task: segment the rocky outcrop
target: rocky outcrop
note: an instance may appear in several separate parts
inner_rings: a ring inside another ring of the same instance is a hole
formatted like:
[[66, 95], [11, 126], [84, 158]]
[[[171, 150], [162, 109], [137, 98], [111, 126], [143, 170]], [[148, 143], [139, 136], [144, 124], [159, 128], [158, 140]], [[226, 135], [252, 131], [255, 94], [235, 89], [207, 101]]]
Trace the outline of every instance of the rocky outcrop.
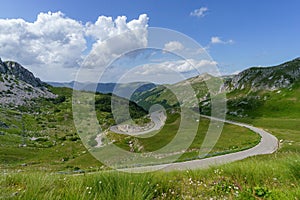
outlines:
[[0, 59], [0, 105], [5, 106], [15, 106], [24, 105], [30, 102], [32, 99], [41, 97], [46, 98], [56, 98], [57, 96], [49, 91], [46, 86], [48, 84], [43, 83], [40, 79], [36, 78], [32, 73], [17, 63], [12, 61], [8, 61], [4, 62]]
[[18, 63], [17, 62], [9, 61], [4, 62], [0, 60], [0, 73], [14, 76], [17, 79], [23, 81], [35, 87], [40, 87], [45, 85], [41, 80], [37, 78], [29, 71], [23, 67]]
[[224, 88], [228, 91], [232, 91], [237, 89], [240, 90], [256, 91], [261, 90], [268, 90], [272, 91], [277, 89], [290, 87], [294, 83], [300, 80], [300, 58], [291, 61], [274, 67], [256, 67], [250, 68], [234, 76], [224, 78]]

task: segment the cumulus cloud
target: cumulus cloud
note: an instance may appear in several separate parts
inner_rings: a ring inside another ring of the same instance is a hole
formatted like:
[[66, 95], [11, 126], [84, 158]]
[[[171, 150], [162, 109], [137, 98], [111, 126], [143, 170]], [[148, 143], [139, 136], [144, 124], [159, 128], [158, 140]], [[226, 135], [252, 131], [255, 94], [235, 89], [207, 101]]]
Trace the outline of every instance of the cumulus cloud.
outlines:
[[211, 42], [209, 43], [214, 44], [233, 44], [234, 42], [234, 41], [230, 39], [231, 40], [224, 41], [219, 37], [215, 36], [213, 37], [211, 37]]
[[190, 16], [200, 17], [204, 17], [205, 16], [207, 11], [208, 11], [208, 8], [206, 7], [202, 7], [198, 9], [196, 9], [190, 13]]
[[[69, 80], [74, 79], [74, 72], [76, 67], [78, 68], [83, 62], [92, 66], [97, 66], [101, 67], [103, 63], [111, 58], [110, 55], [117, 55], [128, 48], [137, 48], [145, 46], [147, 42], [147, 29], [148, 17], [144, 14], [139, 16], [139, 18], [128, 22], [125, 16], [118, 17], [114, 20], [110, 17], [100, 16], [95, 23], [89, 22], [85, 24], [73, 19], [67, 17], [61, 12], [49, 12], [39, 14], [34, 22], [28, 22], [22, 19], [0, 19], [0, 56], [5, 60], [15, 60], [24, 65], [29, 66], [30, 70], [37, 72], [40, 77], [47, 80], [59, 77]], [[88, 37], [93, 38], [94, 43], [91, 50], [87, 48], [87, 43]], [[125, 33], [119, 38], [113, 41], [106, 41], [107, 38], [113, 37], [121, 33]], [[53, 72], [59, 75], [50, 77], [48, 76]], [[86, 59], [86, 50], [88, 50], [88, 55]], [[70, 72], [67, 75], [66, 71]]]
[[[103, 17], [99, 17], [96, 23], [92, 25], [88, 24], [87, 30], [87, 34], [97, 39], [97, 40], [93, 45], [92, 49], [90, 53], [87, 57], [83, 65], [88, 68], [103, 68], [105, 67], [116, 58], [122, 54], [137, 49], [142, 48], [147, 46], [147, 35], [148, 19], [147, 15], [143, 14], [144, 15], [140, 15], [138, 19], [127, 22], [127, 18], [125, 16], [119, 17], [114, 21], [112, 21], [112, 18]], [[103, 24], [106, 24], [107, 29], [103, 27]], [[100, 22], [104, 21], [104, 23]]]
[[211, 39], [211, 43], [214, 44], [224, 43], [223, 42], [219, 37], [212, 37]]
[[205, 73], [208, 69], [215, 67], [217, 64], [217, 62], [209, 60], [202, 60], [188, 59], [186, 60], [168, 61], [160, 63], [151, 63], [143, 65], [136, 71], [136, 74], [144, 75], [148, 75], [152, 74], [154, 75], [159, 73], [161, 74], [165, 73], [166, 74], [170, 73], [171, 71], [179, 73], [187, 73], [191, 71], [197, 71], [201, 73]]
[[167, 43], [164, 45], [164, 50], [169, 51], [176, 51], [184, 49], [184, 48], [183, 44], [177, 41], [171, 41]]
[[[43, 80], [62, 81], [74, 80], [77, 70], [80, 66], [84, 66], [84, 73], [83, 81], [89, 80], [96, 81], [102, 70], [116, 58], [129, 51], [146, 47], [148, 43], [147, 37], [148, 33], [148, 18], [146, 14], [142, 14], [136, 19], [128, 21], [125, 16], [120, 16], [114, 19], [106, 16], [99, 16], [96, 22], [90, 22], [83, 24], [79, 21], [69, 18], [60, 12], [39, 13], [35, 22], [28, 22], [22, 19], [0, 19], [0, 55], [3, 60], [16, 60], [27, 67]], [[214, 61], [190, 59], [187, 60], [165, 61], [143, 65], [131, 75], [151, 75], [165, 74], [165, 81], [172, 70], [177, 73], [187, 73], [196, 69], [205, 69], [204, 72], [211, 67], [216, 65]], [[179, 41], [172, 40], [164, 44], [163, 49], [169, 51], [179, 51], [184, 50], [190, 54], [189, 50]], [[232, 43], [229, 41], [223, 41], [217, 37], [213, 37], [211, 43], [215, 44], [220, 43]], [[88, 42], [92, 42], [92, 47], [87, 46]], [[201, 12], [207, 12], [203, 8]], [[133, 56], [136, 54], [129, 54]]]
[[201, 59], [203, 60], [188, 59], [186, 60], [167, 61], [158, 63], [150, 63], [139, 66], [133, 69], [123, 77], [122, 82], [139, 81], [149, 81], [159, 83], [174, 83], [187, 78], [201, 74], [205, 73], [209, 73], [213, 75], [219, 75], [216, 69], [217, 62], [211, 60]]
[[86, 41], [84, 37], [84, 29], [81, 23], [66, 17], [60, 12], [54, 13], [48, 12], [50, 13], [42, 13], [38, 15], [36, 21], [32, 23], [24, 21], [23, 19], [0, 19], [0, 55], [5, 58], [10, 59], [15, 59], [20, 62], [29, 65], [53, 65], [58, 63], [65, 67], [73, 67], [77, 66], [82, 54], [86, 47]]

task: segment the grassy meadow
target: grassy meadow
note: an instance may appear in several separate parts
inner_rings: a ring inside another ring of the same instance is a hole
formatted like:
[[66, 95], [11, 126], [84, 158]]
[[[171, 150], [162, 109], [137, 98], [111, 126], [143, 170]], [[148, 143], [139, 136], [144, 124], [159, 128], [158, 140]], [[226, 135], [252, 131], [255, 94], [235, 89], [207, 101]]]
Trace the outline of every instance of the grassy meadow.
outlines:
[[0, 198], [7, 199], [121, 199], [213, 199], [269, 199], [296, 200], [300, 198], [300, 170], [299, 137], [298, 120], [293, 121], [273, 118], [253, 121], [253, 124], [264, 128], [271, 132], [281, 140], [279, 151], [271, 155], [267, 155], [251, 157], [244, 160], [220, 166], [214, 166], [209, 169], [197, 170], [191, 170], [179, 172], [157, 172], [142, 174], [131, 174], [119, 172], [100, 172], [68, 175], [55, 172], [31, 171], [22, 171], [19, 169], [3, 169], [0, 178], [1, 193]]
[[299, 170], [300, 164], [298, 155], [287, 153], [285, 154], [279, 153], [272, 155], [255, 157], [229, 164], [204, 170], [199, 170], [179, 172], [159, 172], [143, 174], [132, 174], [117, 172], [101, 172], [92, 174], [78, 175], [63, 175], [54, 173], [36, 172], [26, 172], [20, 173], [16, 171], [6, 171], [0, 174], [0, 181], [1, 189], [0, 198], [7, 199], [121, 199], [209, 199], [284, 199], [288, 200], [293, 199], [299, 199], [300, 191], [299, 181], [300, 177]]
[[[244, 122], [263, 128], [276, 136], [280, 141], [280, 149], [272, 155], [254, 156], [241, 161], [219, 166], [213, 166], [209, 169], [166, 172], [157, 172], [142, 174], [131, 174], [114, 171], [110, 172], [103, 171], [100, 163], [91, 156], [79, 140], [71, 139], [77, 135], [67, 135], [76, 130], [71, 124], [71, 118], [67, 117], [61, 123], [51, 122], [51, 116], [64, 116], [58, 112], [44, 116], [47, 121], [42, 123], [46, 128], [37, 129], [39, 133], [45, 132], [49, 134], [56, 130], [58, 139], [65, 136], [63, 141], [58, 141], [56, 145], [46, 147], [47, 141], [38, 141], [42, 146], [36, 146], [18, 147], [13, 145], [21, 143], [22, 139], [20, 130], [16, 128], [9, 133], [1, 136], [1, 149], [0, 199], [123, 199], [127, 200], [136, 199], [250, 199], [265, 199], [296, 200], [300, 199], [300, 126], [300, 117], [297, 109], [299, 105], [299, 90], [287, 90], [280, 93], [275, 92], [266, 94], [270, 100], [264, 102], [245, 110], [248, 116], [242, 117], [227, 116], [234, 120]], [[216, 155], [246, 148], [257, 143], [259, 136], [246, 129], [226, 124], [224, 128], [220, 139], [212, 151]], [[169, 131], [179, 124], [175, 115], [164, 128], [165, 133], [169, 133], [168, 137], [158, 134], [153, 137], [155, 141], [155, 146], [146, 138], [136, 138], [136, 144], [144, 147], [142, 151], [150, 151], [158, 148], [168, 142], [173, 136]], [[188, 152], [182, 156], [179, 160], [188, 160], [195, 157], [195, 150], [203, 139], [202, 132], [206, 130], [209, 120], [201, 118], [199, 131]], [[110, 137], [116, 140], [116, 144], [123, 148], [128, 150], [128, 141], [134, 138], [111, 134]], [[69, 97], [62, 103], [56, 104], [59, 109], [68, 109]], [[77, 169], [84, 169], [86, 173], [65, 174], [60, 172], [72, 171]], [[38, 124], [29, 114], [27, 119]], [[9, 118], [6, 114], [7, 120], [1, 120], [10, 125]], [[284, 103], [287, 97], [293, 103]], [[25, 162], [27, 166], [20, 166]]]
[[[0, 136], [1, 141], [0, 156], [0, 165], [1, 169], [18, 169], [24, 171], [44, 171], [55, 172], [59, 171], [70, 172], [80, 169], [87, 172], [92, 171], [98, 171], [105, 168], [100, 162], [91, 155], [86, 147], [82, 142], [74, 126], [71, 101], [72, 90], [65, 88], [51, 88], [53, 92], [59, 95], [59, 99], [53, 100], [41, 99], [37, 100], [29, 107], [14, 109], [0, 108], [0, 121], [10, 128], [2, 126], [0, 129], [4, 134]], [[134, 141], [134, 152], [144, 152], [155, 151], [168, 143], [173, 139], [180, 124], [180, 115], [176, 112], [169, 115], [166, 124], [162, 130], [154, 136], [150, 138], [141, 138], [115, 134], [111, 133], [108, 138], [112, 141], [115, 140], [115, 144], [126, 150], [130, 150], [129, 141]], [[212, 156], [246, 149], [256, 145], [259, 141], [260, 137], [252, 131], [241, 127], [225, 124], [223, 131], [218, 142], [208, 156]], [[209, 119], [201, 118], [198, 131], [194, 140], [185, 154], [180, 157], [178, 161], [190, 160], [198, 158], [200, 148], [209, 125]], [[109, 95], [97, 94], [95, 98], [97, 113], [97, 117], [101, 126], [107, 128], [115, 123], [109, 110], [110, 100]], [[145, 111], [141, 110], [132, 103], [131, 107], [136, 114], [137, 118], [144, 115]], [[91, 135], [88, 146], [97, 144]]]

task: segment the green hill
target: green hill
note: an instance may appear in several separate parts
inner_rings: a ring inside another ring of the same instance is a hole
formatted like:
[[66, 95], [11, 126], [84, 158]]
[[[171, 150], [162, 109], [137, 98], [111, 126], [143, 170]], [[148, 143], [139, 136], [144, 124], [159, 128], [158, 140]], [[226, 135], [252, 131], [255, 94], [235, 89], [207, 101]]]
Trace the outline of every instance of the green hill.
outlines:
[[[16, 107], [12, 108], [0, 107], [0, 133], [1, 142], [0, 165], [7, 167], [18, 167], [25, 163], [29, 166], [36, 168], [40, 167], [44, 167], [50, 170], [77, 167], [101, 167], [101, 164], [89, 154], [87, 150], [83, 145], [73, 123], [72, 102], [71, 100], [72, 90], [67, 88], [55, 88], [49, 87], [49, 90], [59, 96], [54, 99], [42, 98], [32, 99], [30, 105]], [[96, 104], [97, 116], [101, 125], [104, 129], [109, 127], [115, 123], [113, 118], [109, 109], [111, 95], [96, 94]], [[130, 105], [131, 116], [135, 119], [148, 115], [146, 111], [131, 102]]]
[[[87, 174], [83, 176], [65, 175], [66, 172], [96, 171], [104, 169], [98, 161], [91, 156], [83, 145], [75, 130], [72, 117], [71, 97], [72, 89], [47, 87], [50, 92], [58, 96], [57, 98], [35, 98], [30, 100], [31, 106], [6, 107], [2, 106], [0, 110], [0, 172], [0, 198], [9, 199], [162, 199], [300, 199], [300, 160], [299, 153], [300, 149], [299, 76], [299, 58], [278, 66], [266, 68], [251, 68], [237, 75], [224, 78], [224, 86], [219, 89], [227, 90], [227, 118], [251, 124], [266, 129], [279, 139], [279, 150], [274, 154], [251, 157], [241, 161], [220, 166], [214, 166], [209, 169], [180, 172], [159, 172], [135, 175], [117, 172], [102, 172]], [[162, 103], [166, 105], [168, 116], [165, 127], [153, 138], [138, 138], [111, 133], [107, 135], [117, 145], [126, 150], [130, 150], [129, 144], [133, 144], [133, 150], [137, 152], [147, 152], [155, 150], [169, 142], [174, 136], [176, 128], [180, 125], [178, 103], [170, 90], [166, 88], [171, 86], [159, 86], [132, 98], [137, 104], [131, 103], [132, 114], [138, 119], [147, 113], [136, 104], [148, 109], [153, 103]], [[242, 149], [257, 142], [257, 135], [243, 128], [229, 125], [225, 125], [220, 139], [212, 152], [212, 156]], [[190, 81], [197, 94], [201, 111], [205, 113], [210, 111], [210, 97], [202, 76], [172, 85], [180, 91], [180, 86]], [[109, 107], [110, 95], [97, 94], [95, 99], [99, 123], [107, 128], [114, 123]], [[201, 143], [209, 121], [200, 120], [198, 134], [189, 149], [179, 160], [185, 160], [194, 159], [197, 154], [197, 149]], [[188, 107], [192, 107], [194, 102], [184, 102]], [[63, 170], [60, 174], [48, 172], [57, 172]], [[209, 80], [214, 78], [205, 75]]]
[[[0, 165], [5, 168], [20, 168], [28, 170], [33, 170], [41, 168], [52, 171], [63, 170], [71, 170], [77, 168], [97, 170], [103, 165], [89, 154], [88, 149], [92, 148], [97, 145], [96, 135], [86, 135], [86, 133], [81, 133], [81, 138], [78, 134], [73, 122], [72, 99], [73, 90], [68, 88], [60, 88], [52, 87], [41, 82], [41, 85], [30, 85], [34, 90], [38, 90], [40, 86], [53, 95], [52, 98], [45, 96], [30, 96], [22, 105], [9, 105], [1, 106], [0, 111], [0, 130], [1, 144]], [[147, 138], [141, 138], [117, 134], [109, 132], [107, 139], [122, 148], [129, 151], [129, 141], [134, 141], [132, 148], [135, 152], [141, 153], [156, 150], [169, 143], [174, 137], [180, 124], [180, 113], [175, 104], [171, 106], [165, 106], [168, 116], [165, 127], [157, 134], [153, 137]], [[218, 143], [208, 156], [212, 156], [237, 151], [251, 147], [258, 143], [260, 137], [247, 129], [226, 124]], [[95, 108], [98, 121], [103, 131], [107, 130], [116, 123], [111, 110], [111, 104], [112, 94], [95, 94]], [[189, 160], [198, 158], [200, 148], [209, 125], [209, 120], [201, 119], [196, 137], [186, 153], [179, 160]], [[137, 124], [150, 122], [146, 116], [147, 112], [135, 103], [130, 101], [129, 106], [130, 115]], [[199, 93], [205, 94], [206, 90], [202, 91], [202, 87], [197, 84], [201, 80], [214, 78], [210, 76], [206, 75], [190, 79]], [[126, 123], [127, 119], [123, 117], [127, 111], [121, 106], [118, 110], [118, 123], [122, 122]], [[20, 81], [17, 76], [11, 76], [12, 87], [18, 87], [17, 81]], [[126, 99], [119, 97], [115, 97], [115, 101], [118, 101], [122, 105], [126, 103]], [[28, 73], [32, 80], [38, 80], [29, 71]], [[168, 91], [160, 97], [171, 96]], [[157, 98], [152, 93], [147, 95], [151, 98]], [[18, 64], [19, 70], [27, 71]], [[5, 77], [7, 71], [3, 71], [1, 76]], [[83, 92], [81, 96], [92, 93], [87, 92]], [[177, 87], [183, 83], [179, 83], [172, 87]], [[243, 140], [239, 140], [237, 136], [243, 137]], [[140, 98], [145, 98], [142, 94]], [[236, 140], [232, 140], [233, 135]], [[191, 133], [186, 132], [187, 136]], [[31, 82], [27, 81], [29, 86]], [[166, 105], [172, 101], [168, 101]], [[16, 97], [9, 97], [12, 99]]]
[[[300, 75], [300, 59], [298, 58], [291, 61], [272, 67], [255, 67], [247, 69], [236, 75], [221, 77], [224, 82], [219, 91], [226, 92], [228, 113], [228, 116], [247, 117], [272, 116], [276, 117], [280, 116], [299, 117], [299, 112], [295, 112], [299, 109], [299, 99]], [[135, 93], [132, 99], [134, 101], [139, 105], [147, 109], [154, 104], [161, 104], [167, 107], [179, 107], [179, 104], [191, 107], [195, 106], [195, 102], [189, 102], [189, 96], [186, 97], [186, 103], [179, 102], [172, 90], [181, 91], [179, 92], [184, 93], [184, 86], [188, 84], [192, 86], [197, 98], [201, 112], [205, 114], [209, 113], [211, 105], [210, 93], [208, 89], [207, 82], [221, 81], [221, 80], [207, 74], [205, 74], [171, 85], [161, 85], [146, 91], [139, 93]]]

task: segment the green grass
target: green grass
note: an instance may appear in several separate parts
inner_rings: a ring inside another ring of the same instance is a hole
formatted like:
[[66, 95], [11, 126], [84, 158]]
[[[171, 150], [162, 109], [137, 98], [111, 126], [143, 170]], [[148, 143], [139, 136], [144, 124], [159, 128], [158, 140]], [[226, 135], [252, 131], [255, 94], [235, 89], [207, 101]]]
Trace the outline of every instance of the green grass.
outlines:
[[[300, 83], [295, 83], [292, 87], [288, 88], [284, 88], [279, 90], [273, 91], [263, 91], [251, 92], [247, 94], [244, 94], [243, 91], [239, 91], [237, 90], [227, 94], [228, 102], [228, 107], [230, 111], [236, 111], [240, 114], [246, 118], [281, 118], [288, 118], [295, 119], [300, 118], [300, 112], [296, 112], [300, 110]], [[242, 104], [239, 102], [247, 102], [247, 104]]]
[[[70, 107], [70, 98], [61, 103], [43, 102], [44, 107], [40, 108], [40, 112], [50, 111], [50, 114], [37, 115], [25, 114], [26, 127], [28, 135], [50, 136], [48, 140], [38, 142], [41, 146], [25, 147], [19, 148], [18, 144], [22, 141], [21, 132], [21, 123], [18, 112], [1, 109], [0, 120], [12, 128], [8, 129], [1, 128], [6, 134], [0, 137], [0, 172], [0, 199], [276, 199], [285, 200], [300, 199], [300, 141], [299, 91], [298, 86], [291, 90], [283, 90], [279, 93], [275, 92], [256, 94], [268, 96], [267, 100], [253, 107], [245, 108], [246, 118], [228, 117], [237, 121], [246, 122], [265, 129], [273, 134], [280, 140], [280, 149], [275, 153], [271, 155], [256, 156], [240, 161], [220, 166], [214, 166], [209, 169], [178, 172], [157, 172], [145, 174], [130, 174], [115, 172], [96, 172], [103, 169], [97, 160], [90, 155], [79, 140], [72, 141], [75, 132], [72, 122], [72, 117]], [[212, 151], [217, 154], [222, 152], [239, 150], [257, 142], [257, 135], [246, 129], [226, 124], [224, 128], [220, 139]], [[142, 144], [149, 151], [159, 148], [174, 136], [170, 132], [167, 141], [163, 136], [158, 134], [153, 147], [147, 139], [138, 139], [138, 144]], [[203, 134], [199, 134], [207, 129], [208, 120], [201, 120], [199, 133], [192, 144], [190, 150], [197, 148], [203, 139]], [[94, 173], [82, 175], [72, 175], [56, 174], [60, 170], [73, 172], [72, 171], [79, 168], [84, 169], [88, 172], [93, 170]], [[170, 131], [178, 121], [175, 115], [169, 118], [168, 125], [164, 131]], [[195, 152], [188, 152], [179, 159], [186, 160], [195, 157]], [[126, 149], [128, 138], [122, 138], [119, 142], [120, 146]], [[45, 146], [54, 138], [58, 143], [50, 147]], [[68, 97], [67, 91], [55, 89], [61, 95]], [[25, 162], [28, 166], [20, 166]], [[241, 134], [247, 140], [240, 138]], [[14, 123], [16, 127], [11, 126]]]
[[[259, 106], [255, 109], [244, 109], [248, 116], [242, 118], [228, 115], [228, 118], [231, 119], [251, 124], [258, 127], [262, 127], [277, 137], [280, 141], [280, 147], [279, 152], [290, 152], [299, 153], [300, 149], [300, 108], [300, 84], [296, 84], [291, 88], [285, 89], [281, 89], [279, 94], [279, 91], [268, 92], [258, 92], [255, 94], [261, 96], [260, 100], [267, 96], [265, 101], [258, 103]], [[253, 93], [248, 95], [253, 96]]]
[[[168, 119], [165, 125], [159, 132], [152, 136], [153, 133], [148, 133], [153, 137], [142, 138], [117, 134], [111, 132], [108, 137], [111, 141], [114, 140], [116, 145], [128, 151], [131, 149], [132, 150], [140, 153], [157, 151], [172, 141], [177, 133], [178, 129], [180, 125], [180, 114], [168, 114]], [[212, 148], [212, 149], [207, 156], [208, 157], [239, 151], [250, 148], [254, 146], [259, 143], [260, 139], [259, 135], [246, 128], [233, 125], [225, 123], [221, 134], [216, 143]], [[196, 136], [192, 141], [192, 144], [186, 149], [186, 153], [185, 153], [176, 161], [183, 161], [197, 159], [199, 158], [200, 150], [208, 129], [210, 123], [210, 119], [201, 118]], [[182, 134], [187, 135], [187, 139], [190, 133], [188, 129]], [[133, 147], [130, 147], [130, 143], [133, 143]], [[173, 151], [168, 153], [174, 153]], [[191, 122], [191, 126], [193, 125]], [[209, 146], [206, 148], [210, 148]]]
[[[0, 120], [9, 126], [9, 128], [0, 128], [0, 130], [6, 134], [1, 136], [0, 148], [1, 154], [0, 153], [1, 166], [7, 168], [21, 168], [21, 164], [27, 163], [27, 167], [22, 167], [22, 170], [27, 170], [27, 168], [31, 170], [39, 169], [48, 170], [61, 170], [69, 166], [69, 161], [80, 159], [80, 157], [84, 156], [81, 152], [87, 151], [82, 145], [74, 127], [72, 118], [70, 94], [71, 90], [67, 89], [63, 89], [58, 92], [59, 95], [68, 97], [62, 102], [56, 102], [51, 100], [39, 99], [32, 103], [32, 107], [20, 107], [19, 109], [11, 110], [4, 108], [0, 108]], [[91, 159], [92, 166], [95, 166], [99, 165], [96, 159]], [[38, 140], [32, 141], [32, 137], [40, 138]], [[21, 145], [26, 144], [26, 146]]]
[[[8, 126], [9, 128], [5, 126], [0, 127], [0, 132], [5, 134], [0, 136], [0, 166], [3, 168], [12, 168], [26, 170], [60, 171], [58, 170], [70, 171], [74, 168], [79, 168], [87, 170], [97, 170], [102, 167], [102, 164], [90, 154], [81, 141], [73, 122], [72, 103], [72, 90], [67, 88], [49, 88], [60, 97], [54, 100], [48, 99], [36, 99], [28, 106], [21, 106], [13, 109], [0, 107], [0, 123]], [[105, 109], [110, 103], [110, 95], [96, 94], [96, 102], [97, 116], [102, 127], [106, 128], [114, 124], [111, 113]], [[137, 119], [147, 114], [145, 111], [133, 103], [130, 103], [130, 109], [132, 117]], [[32, 137], [39, 138], [36, 140], [31, 140]], [[26, 163], [26, 167], [20, 166]], [[119, 98], [119, 101], [126, 101]]]
[[285, 200], [296, 199], [300, 197], [299, 173], [300, 161], [299, 155], [290, 154], [282, 155], [271, 155], [249, 158], [245, 160], [205, 170], [199, 170], [180, 172], [169, 172], [167, 173], [159, 172], [144, 174], [132, 174], [117, 172], [104, 172], [82, 175], [61, 175], [53, 173], [35, 172], [25, 172], [7, 171], [1, 174], [0, 183], [1, 187], [0, 198], [9, 199], [225, 199], [280, 199]]

